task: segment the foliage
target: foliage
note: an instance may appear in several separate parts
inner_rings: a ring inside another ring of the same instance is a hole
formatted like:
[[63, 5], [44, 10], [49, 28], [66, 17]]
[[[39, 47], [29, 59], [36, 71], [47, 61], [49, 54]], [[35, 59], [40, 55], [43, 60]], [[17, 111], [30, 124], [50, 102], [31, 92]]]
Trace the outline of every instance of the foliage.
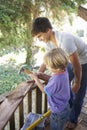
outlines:
[[[57, 19], [58, 24], [62, 23], [64, 19], [67, 14], [69, 15], [69, 19], [72, 23], [72, 15], [71, 15], [75, 10], [75, 14], [79, 5], [87, 3], [87, 0], [0, 0], [0, 50], [1, 48], [0, 54], [2, 57], [4, 49], [6, 53], [9, 53], [9, 48], [10, 46], [10, 50], [15, 51], [16, 49], [20, 49], [22, 47], [26, 48], [27, 53], [26, 62], [26, 63], [31, 64], [30, 59], [33, 58], [32, 53], [32, 40], [30, 32], [31, 28], [31, 24], [33, 19], [38, 16], [46, 16], [53, 19], [53, 23]], [[4, 66], [0, 66], [0, 94], [9, 90], [11, 90], [15, 88], [19, 82], [25, 80], [24, 76], [19, 76], [17, 73], [18, 69], [14, 67], [14, 65], [11, 66], [7, 65], [2, 65]]]
[[[8, 46], [13, 45], [15, 45], [15, 42], [17, 46], [19, 44], [17, 43], [24, 42], [23, 38], [24, 39], [26, 35], [26, 30], [23, 17], [22, 15], [22, 11], [20, 7], [19, 9], [19, 2], [15, 4], [12, 4], [11, 1], [7, 1], [3, 2], [0, 1], [1, 2], [0, 7], [0, 25], [2, 36], [0, 39], [4, 48], [5, 44], [10, 45]], [[4, 43], [5, 43], [4, 46], [3, 43]]]
[[38, 15], [42, 14], [42, 12], [46, 11], [45, 15], [47, 15], [47, 13], [51, 15], [51, 12], [53, 17], [53, 18], [60, 17], [61, 17], [62, 13], [64, 13], [66, 11], [68, 14], [73, 12], [76, 8], [78, 8], [79, 5], [87, 3], [87, 0], [77, 0], [79, 1], [75, 0], [53, 0], [55, 1], [49, 0], [50, 1], [46, 0], [42, 0], [44, 1], [38, 0], [33, 0], [35, 1], [31, 0], [32, 1], [28, 0], [0, 0], [0, 27], [2, 27], [2, 29], [9, 32], [10, 30], [15, 29], [16, 32], [16, 27], [22, 24], [24, 24], [28, 21], [29, 22], [28, 20], [31, 20], [31, 16], [32, 14], [32, 18], [37, 17], [37, 13], [38, 11]]
[[20, 75], [18, 73], [18, 68], [17, 68], [7, 65], [2, 66], [4, 65], [0, 66], [0, 94], [10, 91], [16, 88], [18, 84], [22, 82], [23, 81], [25, 81], [29, 79], [29, 77], [23, 73]]
[[[0, 27], [1, 31], [0, 40], [0, 48], [5, 48], [7, 46], [12, 47], [12, 46], [16, 48], [21, 46], [25, 46], [27, 49], [27, 45], [29, 45], [29, 47], [30, 47], [28, 51], [31, 53], [31, 37], [29, 37], [30, 33], [29, 35], [30, 32], [28, 31], [30, 26], [29, 27], [30, 23], [29, 23], [31, 20], [31, 13], [29, 14], [28, 6], [31, 7], [30, 4], [31, 6], [31, 1], [25, 0], [7, 0], [9, 1], [5, 0], [1, 0], [0, 3]], [[29, 55], [28, 58], [30, 59]], [[27, 41], [29, 42], [26, 42]], [[30, 55], [31, 57], [31, 54]]]
[[48, 0], [50, 1], [46, 0], [42, 0], [44, 1], [39, 0], [35, 0], [35, 4], [36, 2], [35, 6], [36, 8], [32, 11], [35, 12], [35, 9], [39, 6], [38, 10], [39, 8], [39, 13], [40, 17], [42, 15], [44, 15], [53, 19], [54, 22], [57, 18], [57, 20], [59, 23], [60, 25], [63, 20], [64, 22], [64, 20], [67, 15], [71, 17], [72, 13], [77, 13], [77, 8], [78, 10], [79, 5], [84, 4], [86, 4], [87, 2], [87, 0], [77, 0], [79, 1], [75, 0]]
[[[38, 16], [43, 15], [44, 15], [51, 18], [52, 16], [53, 22], [54, 22], [57, 17], [57, 19], [58, 25], [60, 21], [61, 24], [67, 14], [69, 14], [67, 15], [71, 14], [74, 10], [75, 12], [78, 7], [78, 6], [82, 4], [87, 3], [87, 0], [51, 0], [42, 0], [44, 1], [38, 0], [0, 0], [0, 36], [0, 48], [4, 48], [7, 46], [12, 46], [16, 47], [25, 46], [27, 51], [27, 56], [26, 60], [28, 64], [29, 63], [29, 59], [31, 59], [32, 53], [31, 47], [32, 45], [32, 39], [30, 34], [31, 26], [32, 19]], [[72, 22], [72, 18], [71, 15], [70, 15], [69, 19], [71, 23]]]
[[[19, 50], [15, 49], [15, 51], [13, 47], [10, 51], [10, 49], [8, 50], [4, 50], [0, 51], [0, 57], [1, 55], [0, 60], [0, 94], [10, 91], [16, 88], [18, 84], [22, 82], [23, 81], [29, 80], [30, 78], [29, 76], [22, 72], [20, 75], [18, 73], [21, 67], [25, 66], [26, 65], [26, 68], [32, 71], [32, 69], [33, 69], [34, 73], [36, 70], [32, 68], [29, 65], [25, 64], [25, 60], [26, 54], [25, 48], [20, 48], [20, 50], [18, 49]], [[32, 65], [33, 66], [34, 66], [33, 62]]]

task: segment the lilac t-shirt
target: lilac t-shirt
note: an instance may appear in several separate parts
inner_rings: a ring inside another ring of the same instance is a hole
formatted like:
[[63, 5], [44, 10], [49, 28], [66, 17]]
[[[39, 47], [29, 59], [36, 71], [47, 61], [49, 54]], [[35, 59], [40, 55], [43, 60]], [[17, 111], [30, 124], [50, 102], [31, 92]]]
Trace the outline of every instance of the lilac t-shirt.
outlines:
[[70, 98], [70, 91], [69, 82], [68, 73], [66, 70], [64, 73], [52, 75], [52, 76], [49, 80], [48, 84], [44, 87], [44, 91], [47, 95], [48, 103], [50, 108], [53, 113], [55, 113], [63, 111], [64, 109], [67, 105]]

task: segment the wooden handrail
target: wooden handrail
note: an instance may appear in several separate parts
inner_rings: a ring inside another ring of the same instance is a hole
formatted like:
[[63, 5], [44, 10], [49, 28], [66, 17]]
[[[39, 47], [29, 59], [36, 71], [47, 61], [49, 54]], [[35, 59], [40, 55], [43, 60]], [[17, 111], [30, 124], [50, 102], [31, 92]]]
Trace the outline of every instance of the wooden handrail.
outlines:
[[[0, 130], [4, 130], [5, 126], [7, 125], [8, 121], [10, 122], [10, 126], [9, 130], [15, 130], [15, 120], [14, 122], [15, 116], [15, 112], [18, 107], [19, 107], [20, 111], [19, 112], [20, 119], [18, 120], [20, 121], [19, 124], [20, 124], [19, 129], [21, 128], [24, 122], [24, 117], [23, 113], [24, 115], [23, 110], [24, 112], [23, 108], [24, 110], [23, 105], [23, 101], [24, 97], [28, 94], [28, 103], [27, 108], [28, 106], [28, 112], [32, 111], [32, 99], [31, 95], [32, 96], [33, 96], [32, 93], [33, 90], [36, 90], [36, 98], [35, 100], [37, 101], [33, 101], [34, 102], [35, 102], [36, 111], [34, 112], [41, 113], [42, 113], [42, 94], [39, 90], [34, 81], [27, 81], [29, 82], [24, 82], [18, 85], [18, 86], [15, 90], [10, 93], [6, 95], [7, 96], [2, 99], [4, 99], [0, 105]], [[44, 112], [48, 111], [47, 110], [47, 103], [45, 95], [44, 97]], [[39, 79], [44, 79], [46, 78], [43, 78], [44, 76], [40, 76], [42, 77]], [[47, 81], [47, 77], [46, 79], [46, 83]], [[46, 74], [45, 76], [46, 77]]]
[[33, 83], [28, 84], [30, 83], [23, 83], [19, 85], [18, 88], [14, 91], [12, 91], [14, 92], [10, 94], [12, 95], [10, 95], [4, 100], [0, 106], [0, 130], [4, 129], [3, 128], [3, 126], [4, 128], [7, 122], [11, 117], [11, 116], [14, 112], [23, 99], [24, 97], [27, 93], [31, 87], [32, 85], [33, 87]]

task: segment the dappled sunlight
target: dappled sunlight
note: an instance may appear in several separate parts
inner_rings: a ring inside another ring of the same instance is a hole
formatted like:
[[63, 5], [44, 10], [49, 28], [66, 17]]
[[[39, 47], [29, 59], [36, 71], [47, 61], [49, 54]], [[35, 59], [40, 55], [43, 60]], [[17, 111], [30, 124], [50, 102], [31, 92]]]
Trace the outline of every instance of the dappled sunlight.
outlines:
[[43, 57], [45, 53], [46, 44], [42, 41], [37, 40], [39, 39], [34, 38], [34, 45], [38, 47], [38, 51], [37, 52], [34, 56], [34, 58], [36, 62], [35, 61], [35, 66], [40, 66], [43, 62]]
[[43, 62], [43, 60], [44, 52], [43, 52], [39, 50], [40, 51], [36, 54], [35, 55], [34, 57], [36, 60], [35, 66], [40, 66]]
[[0, 65], [6, 64], [10, 64], [8, 63], [12, 62], [16, 65], [18, 65], [24, 63], [26, 59], [26, 52], [20, 52], [16, 54], [13, 52], [10, 53], [5, 55], [1, 57], [0, 58]]

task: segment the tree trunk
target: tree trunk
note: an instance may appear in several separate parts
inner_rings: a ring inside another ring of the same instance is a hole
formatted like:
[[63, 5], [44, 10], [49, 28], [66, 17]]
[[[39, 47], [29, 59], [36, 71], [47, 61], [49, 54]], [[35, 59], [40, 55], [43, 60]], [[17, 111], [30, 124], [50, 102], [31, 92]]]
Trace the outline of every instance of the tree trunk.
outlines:
[[26, 60], [26, 64], [30, 65], [31, 63], [32, 52], [31, 45], [32, 47], [32, 43], [31, 30], [30, 32], [31, 28], [31, 19], [29, 19], [26, 23], [26, 31], [27, 29], [26, 34], [27, 32], [26, 37], [25, 43], [26, 41], [25, 45], [26, 43], [26, 53], [27, 51]]
[[87, 20], [87, 9], [81, 6], [79, 6], [78, 9], [78, 16], [79, 16], [85, 20], [86, 22]]

